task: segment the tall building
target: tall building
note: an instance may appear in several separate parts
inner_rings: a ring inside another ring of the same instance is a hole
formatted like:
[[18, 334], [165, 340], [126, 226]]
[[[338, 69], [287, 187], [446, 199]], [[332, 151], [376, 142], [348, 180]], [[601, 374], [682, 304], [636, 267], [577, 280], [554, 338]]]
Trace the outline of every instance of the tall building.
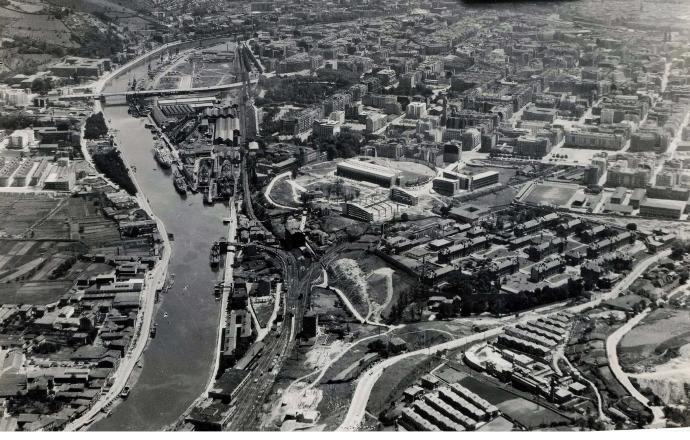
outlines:
[[623, 147], [625, 142], [622, 136], [618, 134], [580, 130], [571, 130], [565, 134], [565, 145], [569, 147], [609, 150], [619, 150]]
[[541, 158], [548, 154], [551, 149], [551, 144], [549, 140], [545, 138], [538, 138], [530, 136], [519, 136], [516, 142], [516, 145], [514, 149], [514, 153], [519, 155], [532, 157]]
[[679, 176], [678, 173], [667, 171], [663, 171], [658, 173], [655, 182], [656, 186], [669, 187], [677, 185], [679, 180]]
[[630, 189], [646, 187], [649, 183], [651, 173], [648, 169], [638, 168], [633, 169], [633, 168], [614, 166], [608, 170], [606, 184], [607, 187], [617, 187], [622, 186]]
[[340, 133], [341, 124], [337, 121], [329, 119], [315, 120], [312, 127], [314, 137], [324, 139], [332, 138], [336, 136]]
[[495, 171], [488, 171], [482, 173], [476, 174], [471, 176], [470, 189], [473, 191], [481, 188], [499, 183], [499, 173]]

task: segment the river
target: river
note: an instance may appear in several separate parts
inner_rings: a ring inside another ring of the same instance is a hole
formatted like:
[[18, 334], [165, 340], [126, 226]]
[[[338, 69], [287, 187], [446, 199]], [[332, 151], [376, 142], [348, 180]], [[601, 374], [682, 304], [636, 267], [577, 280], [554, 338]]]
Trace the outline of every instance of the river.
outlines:
[[[168, 232], [174, 235], [173, 250], [169, 271], [176, 278], [173, 287], [162, 297], [155, 318], [157, 334], [144, 352], [143, 365], [140, 375], [127, 400], [116, 406], [109, 417], [98, 421], [89, 429], [102, 431], [123, 430], [158, 430], [175, 421], [202, 392], [208, 380], [215, 347], [219, 307], [213, 296], [213, 288], [217, 275], [209, 266], [209, 254], [211, 243], [226, 233], [222, 220], [229, 213], [229, 208], [219, 203], [212, 207], [203, 205], [201, 194], [190, 194], [183, 199], [174, 189], [170, 173], [159, 169], [152, 153], [154, 143], [151, 132], [144, 127], [146, 118], [137, 119], [128, 115], [126, 106], [106, 106], [103, 112], [116, 132], [121, 151], [131, 165], [136, 167], [135, 176], [155, 213], [165, 224]], [[108, 86], [105, 91], [120, 90], [127, 87], [128, 76], [124, 75]], [[133, 72], [138, 79], [145, 75], [146, 66], [141, 66]]]

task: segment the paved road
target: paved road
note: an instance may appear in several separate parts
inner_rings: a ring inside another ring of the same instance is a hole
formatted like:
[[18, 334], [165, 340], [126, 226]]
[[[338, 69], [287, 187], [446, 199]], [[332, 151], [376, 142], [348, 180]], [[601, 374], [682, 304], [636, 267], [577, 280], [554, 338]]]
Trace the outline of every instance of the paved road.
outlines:
[[[621, 368], [617, 354], [617, 349], [618, 345], [624, 336], [650, 313], [651, 309], [647, 308], [642, 312], [634, 317], [618, 329], [607, 338], [606, 345], [607, 356], [612, 373], [621, 384], [633, 397], [652, 411], [654, 418], [649, 427], [654, 428], [665, 427], [665, 417], [661, 407], [651, 405], [649, 399], [640, 393], [632, 384], [628, 376]], [[685, 284], [679, 286], [664, 296], [668, 299], [678, 293], [687, 287]]]
[[662, 424], [663, 412], [661, 408], [651, 406], [649, 400], [634, 387], [628, 376], [621, 368], [617, 354], [617, 347], [622, 338], [634, 327], [651, 312], [651, 309], [647, 308], [618, 329], [607, 338], [606, 345], [607, 356], [610, 368], [613, 374], [620, 383], [628, 392], [634, 398], [652, 411], [654, 418], [651, 424], [655, 426]]
[[[444, 350], [459, 348], [470, 343], [498, 336], [507, 325], [514, 325], [532, 320], [539, 316], [548, 316], [558, 312], [553, 312], [541, 314], [538, 309], [533, 312], [525, 314], [519, 319], [514, 318], [499, 326], [486, 331], [450, 341], [434, 346], [406, 353], [387, 359], [371, 368], [359, 379], [345, 419], [338, 429], [343, 430], [356, 430], [363, 421], [369, 397], [374, 386], [387, 368], [406, 358], [424, 354], [428, 355], [435, 354]], [[667, 250], [649, 257], [638, 265], [610, 291], [588, 302], [570, 307], [564, 310], [573, 313], [580, 313], [585, 310], [596, 306], [603, 302], [617, 297], [633, 283], [647, 268], [661, 259], [670, 255], [671, 250]]]

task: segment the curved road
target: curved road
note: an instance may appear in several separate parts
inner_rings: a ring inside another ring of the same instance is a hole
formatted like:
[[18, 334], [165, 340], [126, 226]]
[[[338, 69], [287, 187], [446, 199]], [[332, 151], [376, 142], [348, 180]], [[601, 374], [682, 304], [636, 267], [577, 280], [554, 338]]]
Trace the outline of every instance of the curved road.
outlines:
[[[556, 311], [539, 315], [538, 309], [518, 319], [513, 319], [499, 326], [486, 331], [443, 343], [435, 346], [401, 354], [387, 359], [371, 368], [359, 379], [349, 408], [345, 419], [337, 430], [357, 430], [364, 418], [369, 397], [375, 384], [385, 371], [389, 367], [404, 359], [414, 356], [424, 354], [430, 355], [445, 350], [458, 348], [471, 343], [497, 336], [502, 332], [504, 327], [526, 322], [540, 316], [548, 316], [559, 312]], [[588, 302], [570, 307], [563, 310], [572, 313], [579, 313], [587, 309], [598, 306], [601, 302], [609, 300], [618, 296], [634, 282], [648, 267], [671, 254], [669, 249], [649, 257], [638, 265], [610, 291]]]
[[610, 368], [613, 374], [620, 383], [628, 392], [634, 398], [652, 411], [654, 418], [649, 427], [656, 427], [663, 426], [663, 421], [664, 417], [662, 409], [658, 407], [651, 406], [649, 400], [636, 389], [631, 382], [628, 376], [622, 369], [619, 362], [617, 354], [617, 347], [622, 338], [643, 319], [648, 315], [652, 309], [648, 308], [631, 319], [608, 337], [606, 343], [606, 350]]

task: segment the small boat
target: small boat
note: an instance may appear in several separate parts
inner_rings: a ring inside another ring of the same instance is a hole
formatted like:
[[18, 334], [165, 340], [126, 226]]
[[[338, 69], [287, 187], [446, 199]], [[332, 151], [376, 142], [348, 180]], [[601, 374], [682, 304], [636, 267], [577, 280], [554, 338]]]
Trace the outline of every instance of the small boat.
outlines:
[[157, 331], [157, 326], [158, 325], [154, 324], [150, 331], [150, 336], [151, 338], [155, 338]]
[[163, 317], [166, 318], [168, 317], [168, 313], [166, 312], [164, 312]]
[[219, 265], [220, 259], [220, 246], [219, 242], [214, 242], [211, 248], [210, 255], [210, 263], [212, 267], [216, 267]]
[[124, 399], [128, 398], [129, 395], [131, 391], [131, 389], [129, 386], [125, 386], [122, 392], [120, 393], [120, 397]]

